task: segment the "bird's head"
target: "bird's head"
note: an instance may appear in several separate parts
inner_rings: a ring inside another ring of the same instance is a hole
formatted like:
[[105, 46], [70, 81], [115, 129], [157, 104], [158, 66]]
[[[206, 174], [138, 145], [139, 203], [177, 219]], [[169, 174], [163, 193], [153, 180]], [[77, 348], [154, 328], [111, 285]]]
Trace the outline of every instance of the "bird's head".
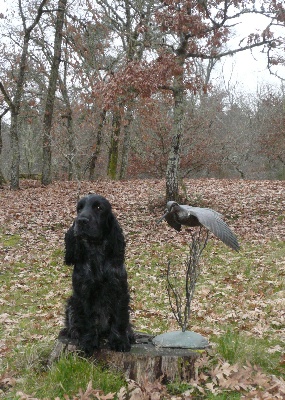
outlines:
[[165, 213], [157, 222], [158, 223], [165, 219], [169, 225], [178, 231], [182, 230], [181, 229], [181, 223], [177, 219], [177, 215], [180, 209], [180, 207], [178, 203], [174, 201], [168, 201], [166, 206]]
[[167, 203], [165, 212], [168, 213], [177, 211], [179, 208], [179, 204], [177, 202], [173, 201], [168, 201]]
[[163, 216], [157, 220], [157, 223], [159, 223], [164, 219], [165, 219], [168, 214], [173, 212], [173, 211], [175, 212], [179, 206], [179, 204], [177, 202], [173, 201], [168, 201], [166, 207], [165, 212]]

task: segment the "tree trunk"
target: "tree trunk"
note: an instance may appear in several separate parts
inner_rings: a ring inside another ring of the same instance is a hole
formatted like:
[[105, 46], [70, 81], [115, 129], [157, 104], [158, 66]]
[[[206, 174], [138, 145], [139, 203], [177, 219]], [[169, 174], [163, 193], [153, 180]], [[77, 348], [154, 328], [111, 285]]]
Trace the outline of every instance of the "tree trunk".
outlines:
[[74, 136], [73, 123], [72, 112], [71, 107], [68, 111], [67, 120], [67, 125], [68, 145], [68, 180], [70, 181], [73, 179], [75, 171], [75, 151]]
[[11, 112], [11, 125], [10, 130], [11, 148], [12, 158], [11, 163], [11, 167], [10, 184], [12, 189], [18, 189], [19, 187], [19, 178], [20, 156], [19, 142], [18, 133], [18, 114], [14, 112]]
[[171, 201], [169, 200], [178, 201], [179, 199], [179, 179], [178, 175], [179, 171], [180, 151], [183, 134], [184, 107], [185, 103], [184, 98], [184, 90], [182, 85], [177, 85], [177, 87], [173, 89], [174, 104], [173, 117], [173, 132], [171, 146], [168, 161], [166, 175], [166, 201]]
[[[6, 114], [9, 110], [9, 108], [6, 108], [0, 116], [0, 159], [1, 157], [3, 147], [2, 132], [2, 119]], [[5, 178], [2, 172], [1, 167], [0, 169], [0, 187], [4, 187], [3, 186], [6, 182]]]
[[108, 176], [112, 179], [116, 179], [117, 170], [118, 158], [119, 143], [119, 139], [121, 128], [121, 119], [120, 108], [113, 110], [112, 131], [110, 145], [109, 153], [108, 166]]
[[130, 128], [131, 126], [131, 122], [133, 118], [132, 110], [128, 107], [125, 115], [126, 123], [124, 127], [124, 136], [122, 152], [121, 166], [120, 170], [119, 179], [121, 180], [125, 179], [127, 167], [128, 165], [128, 159], [130, 148], [131, 132]]
[[16, 78], [16, 87], [14, 99], [12, 100], [5, 89], [2, 83], [0, 83], [0, 88], [5, 100], [9, 107], [11, 112], [11, 125], [10, 129], [12, 158], [11, 173], [11, 189], [18, 189], [19, 187], [20, 152], [19, 146], [18, 127], [18, 116], [20, 112], [21, 103], [24, 87], [25, 79], [25, 75], [27, 68], [28, 49], [31, 32], [39, 22], [43, 12], [43, 8], [47, 0], [42, 0], [37, 10], [36, 17], [30, 26], [26, 28], [26, 19], [22, 12], [21, 5], [21, 1], [19, 0], [20, 15], [21, 15], [24, 31], [23, 46], [19, 68], [19, 72]]
[[8, 103], [10, 107], [11, 115], [11, 124], [10, 129], [11, 149], [12, 156], [11, 169], [11, 176], [10, 181], [11, 189], [15, 190], [19, 189], [19, 181], [20, 159], [19, 139], [18, 124], [18, 118], [20, 111], [21, 103], [24, 87], [26, 67], [26, 62], [28, 54], [28, 48], [30, 37], [31, 30], [25, 30], [24, 41], [22, 52], [19, 71], [16, 88], [15, 95], [13, 101], [9, 99], [10, 103]]
[[73, 120], [73, 114], [72, 109], [69, 98], [67, 87], [67, 75], [68, 65], [67, 60], [64, 60], [64, 69], [63, 80], [60, 75], [58, 77], [60, 90], [67, 110], [66, 114], [62, 117], [67, 119], [67, 141], [68, 153], [66, 157], [68, 164], [68, 180], [72, 180], [76, 172], [75, 161], [75, 157], [76, 153], [74, 137]]
[[95, 178], [95, 173], [97, 160], [101, 151], [102, 138], [103, 128], [106, 118], [106, 110], [103, 110], [100, 115], [100, 122], [98, 126], [97, 132], [97, 136], [96, 141], [95, 150], [92, 154], [90, 159], [87, 165], [86, 169], [87, 169], [89, 165], [89, 180], [94, 180]]
[[67, 0], [59, 0], [58, 5], [58, 11], [57, 13], [56, 24], [54, 46], [54, 53], [51, 68], [49, 80], [45, 110], [44, 114], [43, 127], [43, 157], [42, 180], [42, 185], [47, 185], [52, 182], [51, 169], [51, 131], [53, 114], [55, 95], [58, 76], [58, 71], [61, 58], [62, 31], [63, 29], [64, 18], [67, 2]]

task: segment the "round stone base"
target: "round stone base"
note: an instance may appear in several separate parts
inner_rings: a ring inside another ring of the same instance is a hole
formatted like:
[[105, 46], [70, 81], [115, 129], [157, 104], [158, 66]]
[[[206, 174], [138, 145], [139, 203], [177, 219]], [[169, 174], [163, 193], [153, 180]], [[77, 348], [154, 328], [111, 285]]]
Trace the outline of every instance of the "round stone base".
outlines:
[[152, 339], [153, 344], [158, 347], [175, 348], [200, 349], [204, 349], [210, 346], [208, 340], [201, 335], [197, 333], [190, 331], [184, 331], [186, 332], [178, 331], [174, 331], [172, 332], [168, 332], [161, 334], [157, 336]]

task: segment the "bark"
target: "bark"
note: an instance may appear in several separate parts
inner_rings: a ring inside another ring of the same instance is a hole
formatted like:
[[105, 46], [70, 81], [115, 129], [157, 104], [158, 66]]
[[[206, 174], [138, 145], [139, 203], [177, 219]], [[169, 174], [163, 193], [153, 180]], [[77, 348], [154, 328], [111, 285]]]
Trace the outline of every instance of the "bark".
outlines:
[[184, 80], [184, 66], [186, 58], [188, 40], [185, 34], [181, 34], [179, 46], [176, 52], [176, 61], [180, 69], [180, 74], [174, 77], [172, 90], [174, 102], [173, 117], [173, 130], [171, 146], [169, 154], [166, 175], [166, 201], [179, 201], [179, 179], [178, 175], [179, 171], [181, 145], [183, 136], [184, 111], [185, 103]]
[[[9, 108], [6, 108], [0, 116], [0, 158], [1, 156], [3, 147], [2, 132], [2, 119], [6, 114], [9, 110]], [[0, 187], [2, 187], [6, 182], [5, 178], [2, 172], [1, 167], [0, 170]]]
[[184, 91], [183, 86], [179, 85], [173, 89], [174, 104], [173, 117], [173, 132], [171, 146], [168, 159], [166, 174], [166, 201], [179, 201], [179, 179], [178, 172], [179, 174], [180, 152], [183, 133], [184, 107], [185, 102], [184, 95]]
[[66, 157], [67, 158], [68, 166], [68, 180], [72, 180], [76, 172], [75, 163], [75, 156], [76, 152], [74, 139], [73, 118], [72, 108], [70, 103], [66, 84], [66, 80], [62, 81], [60, 78], [60, 85], [61, 91], [65, 105], [66, 105], [66, 115], [62, 116], [67, 119], [67, 129], [68, 149], [68, 153]]
[[75, 171], [75, 163], [74, 165], [75, 151], [74, 134], [73, 123], [72, 112], [71, 107], [68, 111], [67, 120], [67, 125], [68, 145], [68, 180], [70, 181], [73, 179]]
[[95, 179], [95, 175], [97, 160], [100, 154], [101, 150], [102, 141], [103, 135], [103, 128], [106, 118], [106, 110], [103, 110], [100, 115], [100, 120], [97, 131], [97, 135], [95, 147], [95, 151], [93, 152], [89, 161], [88, 162], [84, 172], [86, 172], [86, 171], [89, 166], [89, 180], [92, 180], [91, 181]]
[[116, 109], [113, 111], [112, 130], [109, 152], [108, 167], [108, 174], [109, 178], [114, 179], [116, 179], [117, 174], [118, 156], [119, 144], [119, 140], [121, 129], [121, 116], [120, 109]]
[[95, 362], [99, 362], [108, 366], [112, 366], [124, 373], [126, 379], [130, 379], [140, 384], [147, 382], [154, 382], [161, 379], [161, 383], [190, 381], [195, 375], [195, 362], [200, 355], [188, 349], [164, 348], [157, 348], [151, 344], [135, 344], [129, 353], [120, 353], [105, 349], [100, 350], [94, 353]]
[[0, 188], [4, 187], [3, 186], [6, 182], [6, 181], [1, 169], [0, 170]]
[[130, 150], [131, 136], [131, 129], [130, 131], [131, 126], [131, 122], [133, 118], [132, 108], [128, 108], [125, 115], [126, 123], [125, 127], [124, 128], [124, 138], [123, 142], [122, 155], [120, 172], [119, 179], [121, 180], [125, 179], [128, 163], [128, 159]]
[[46, 185], [50, 184], [52, 180], [51, 169], [51, 133], [53, 113], [56, 89], [58, 77], [58, 71], [61, 59], [61, 53], [62, 35], [65, 11], [66, 10], [67, 0], [59, 0], [58, 5], [58, 10], [56, 20], [55, 36], [54, 45], [54, 53], [51, 68], [49, 80], [45, 110], [44, 114], [43, 127], [43, 157], [42, 180], [42, 184]]
[[12, 112], [11, 113], [11, 124], [10, 128], [11, 150], [11, 168], [10, 183], [11, 189], [15, 190], [19, 189], [19, 181], [20, 159], [19, 139], [18, 134], [18, 113]]

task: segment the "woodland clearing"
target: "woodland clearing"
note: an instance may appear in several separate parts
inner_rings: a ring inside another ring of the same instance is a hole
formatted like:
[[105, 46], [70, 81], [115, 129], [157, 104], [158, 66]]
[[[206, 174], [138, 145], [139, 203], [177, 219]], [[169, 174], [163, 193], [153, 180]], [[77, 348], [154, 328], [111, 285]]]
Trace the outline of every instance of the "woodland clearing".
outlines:
[[196, 380], [176, 388], [175, 384], [165, 387], [159, 383], [139, 387], [133, 382], [129, 382], [129, 398], [124, 387], [120, 389], [97, 387], [96, 381], [78, 382], [73, 392], [63, 388], [62, 394], [55, 393], [56, 381], [44, 393], [40, 391], [55, 371], [43, 369], [42, 361], [52, 349], [59, 331], [63, 324], [64, 303], [70, 292], [72, 269], [63, 264], [64, 234], [74, 219], [77, 198], [91, 191], [107, 197], [123, 229], [127, 239], [126, 260], [132, 303], [131, 320], [136, 330], [157, 334], [178, 328], [170, 309], [166, 288], [166, 269], [169, 258], [182, 274], [189, 241], [189, 233], [185, 228], [179, 234], [164, 222], [158, 225], [156, 221], [164, 211], [165, 182], [161, 180], [107, 181], [81, 182], [58, 182], [43, 188], [38, 181], [22, 180], [20, 191], [12, 191], [7, 188], [1, 189], [0, 229], [1, 279], [0, 294], [0, 397], [7, 399], [40, 399], [44, 398], [87, 399], [91, 398], [102, 399], [205, 399], [285, 399], [285, 181], [260, 181], [200, 179], [183, 181], [183, 189], [189, 205], [212, 208], [224, 215], [225, 220], [237, 235], [242, 249], [236, 254], [212, 236], [201, 258], [202, 270], [193, 301], [189, 328], [207, 337], [213, 348], [199, 360]]

